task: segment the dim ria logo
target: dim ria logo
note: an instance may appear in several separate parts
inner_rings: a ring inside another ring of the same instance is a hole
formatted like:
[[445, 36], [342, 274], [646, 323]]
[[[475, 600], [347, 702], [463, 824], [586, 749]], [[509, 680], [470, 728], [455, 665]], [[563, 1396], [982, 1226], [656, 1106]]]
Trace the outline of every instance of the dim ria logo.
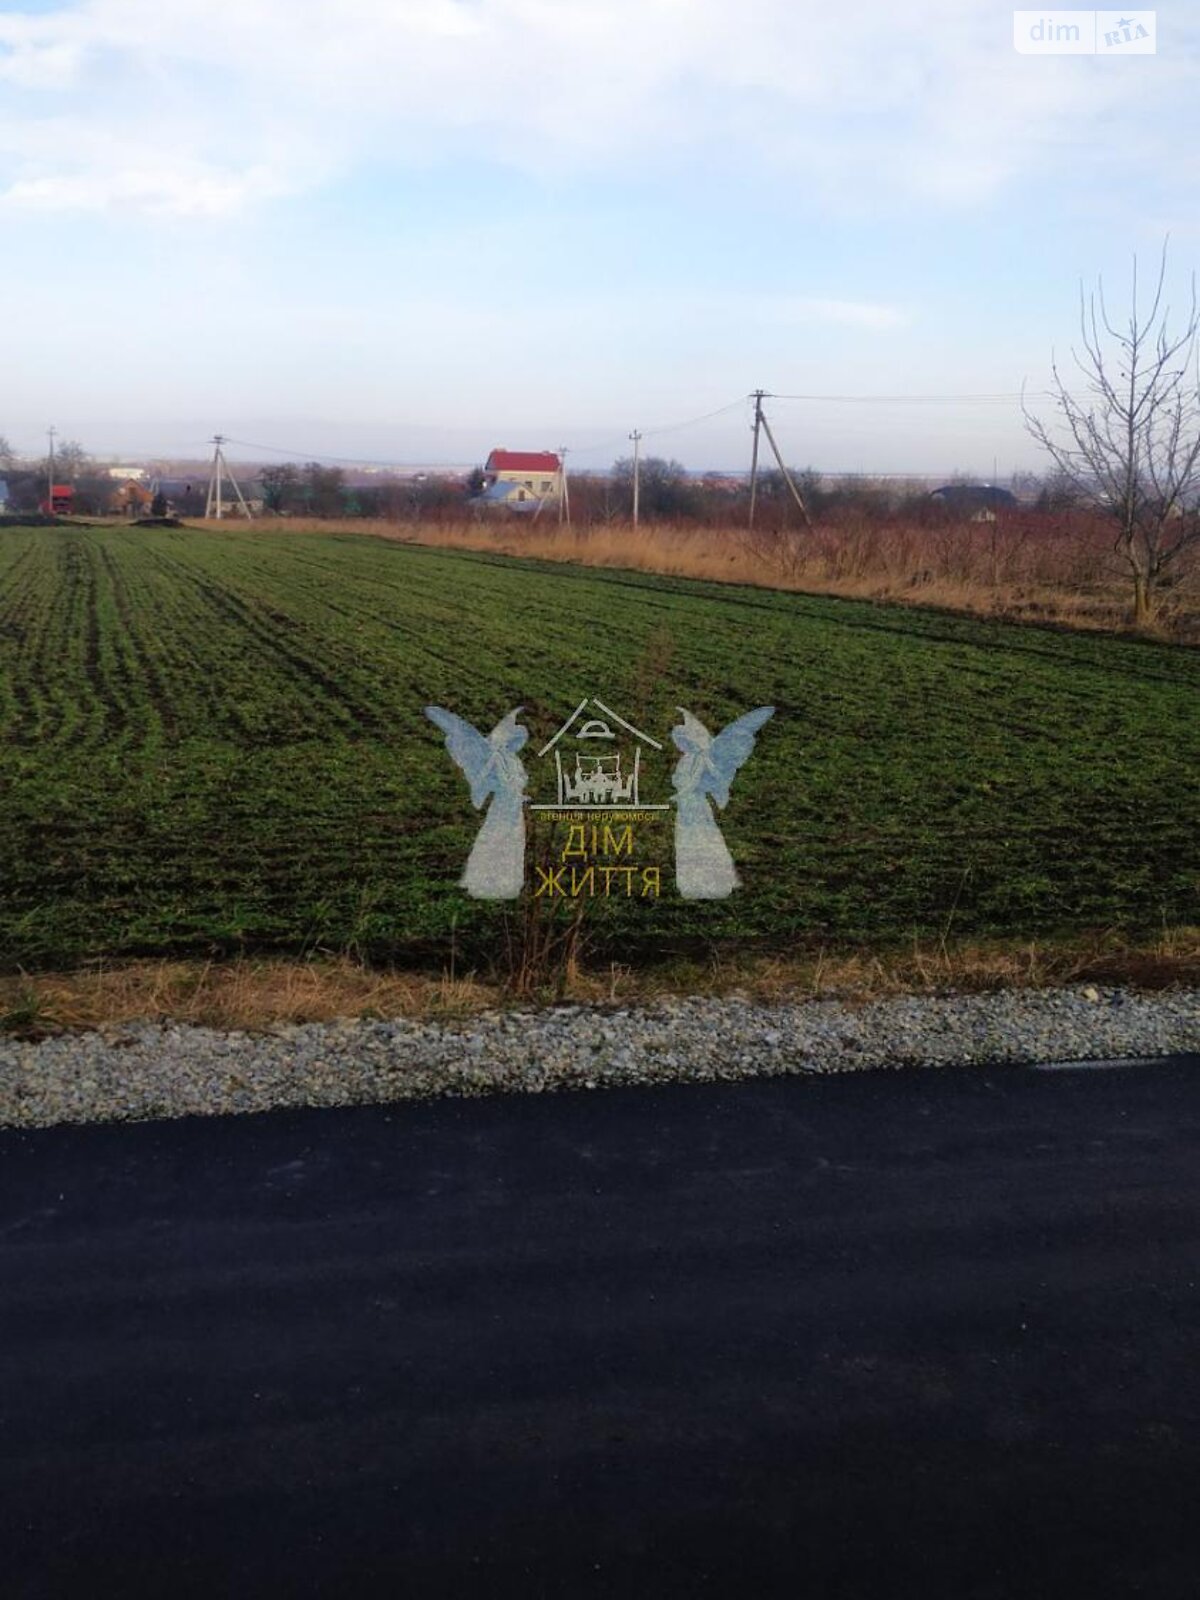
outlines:
[[475, 899], [515, 899], [526, 883], [526, 811], [533, 811], [568, 825], [567, 841], [556, 864], [537, 867], [536, 895], [658, 898], [661, 887], [661, 867], [635, 863], [635, 824], [655, 821], [674, 807], [674, 872], [677, 891], [685, 899], [724, 899], [741, 881], [713, 811], [728, 804], [733, 779], [753, 752], [758, 732], [773, 714], [774, 707], [759, 707], [736, 719], [714, 735], [684, 707], [670, 737], [680, 754], [670, 778], [674, 800], [656, 802], [643, 794], [648, 773], [661, 763], [665, 744], [640, 730], [596, 698], [585, 699], [538, 752], [535, 777], [555, 798], [530, 800], [530, 775], [519, 755], [530, 733], [518, 720], [523, 708], [513, 709], [486, 736], [458, 715], [438, 706], [426, 706], [425, 715], [444, 733], [447, 750], [468, 781], [473, 806], [487, 810], [459, 884]]
[[1105, 56], [1156, 55], [1156, 12], [1151, 10], [1121, 11], [1071, 10], [1048, 11], [1017, 10], [1013, 12], [1014, 47], [1021, 54], [1084, 54]]

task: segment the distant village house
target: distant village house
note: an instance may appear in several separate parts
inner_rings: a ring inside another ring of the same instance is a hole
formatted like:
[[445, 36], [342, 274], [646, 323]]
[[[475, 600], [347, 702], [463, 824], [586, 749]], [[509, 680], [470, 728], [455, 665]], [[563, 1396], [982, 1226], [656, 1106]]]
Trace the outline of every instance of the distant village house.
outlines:
[[483, 469], [484, 486], [477, 500], [484, 506], [499, 506], [516, 511], [534, 513], [547, 503], [557, 504], [562, 495], [562, 462], [555, 452], [517, 451], [497, 448], [492, 450]]
[[1014, 509], [1018, 503], [1011, 491], [989, 484], [954, 483], [942, 486], [930, 492], [930, 499], [975, 522], [996, 522], [998, 509]]
[[153, 498], [151, 490], [137, 480], [131, 479], [118, 485], [112, 492], [108, 508], [112, 513], [137, 518], [146, 517], [149, 513]]

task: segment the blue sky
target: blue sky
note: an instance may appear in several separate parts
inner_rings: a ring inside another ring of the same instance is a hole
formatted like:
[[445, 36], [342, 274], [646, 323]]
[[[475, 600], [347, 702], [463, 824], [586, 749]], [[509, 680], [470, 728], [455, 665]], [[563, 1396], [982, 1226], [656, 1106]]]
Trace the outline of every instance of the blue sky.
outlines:
[[[1, 430], [18, 449], [37, 449], [49, 422], [103, 454], [195, 453], [213, 430], [294, 453], [469, 464], [493, 446], [570, 445], [580, 466], [606, 466], [635, 425], [649, 431], [719, 411], [711, 420], [648, 435], [646, 448], [698, 467], [746, 465], [750, 388], [802, 395], [1003, 395], [1046, 384], [1051, 349], [1070, 346], [1081, 276], [1124, 293], [1134, 251], [1149, 263], [1170, 232], [1172, 292], [1178, 302], [1200, 257], [1199, 16], [1192, 5], [1157, 12], [1158, 55], [1122, 59], [1017, 55], [1010, 10], [976, 0], [935, 0], [916, 8], [853, 0], [828, 9], [782, 0], [159, 0], [94, 0], [0, 10], [0, 290], [7, 313]], [[829, 470], [1004, 473], [1038, 463], [1013, 402], [915, 404], [780, 400], [770, 408], [788, 460]]]

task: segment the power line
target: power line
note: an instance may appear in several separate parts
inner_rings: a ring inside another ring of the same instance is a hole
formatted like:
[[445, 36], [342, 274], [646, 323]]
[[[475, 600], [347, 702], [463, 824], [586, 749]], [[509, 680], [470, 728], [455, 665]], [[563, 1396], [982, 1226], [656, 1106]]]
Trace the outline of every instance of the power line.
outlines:
[[[290, 460], [312, 460], [352, 466], [381, 466], [401, 468], [412, 463], [375, 457], [369, 458], [349, 458], [321, 452], [309, 452], [228, 437], [225, 442], [242, 448], [281, 456]], [[651, 437], [683, 430], [724, 415], [744, 405], [743, 396], [714, 410], [688, 419], [642, 430], [642, 437]], [[570, 447], [576, 456], [596, 453], [618, 447], [628, 441], [628, 433], [594, 444]]]
[[1025, 398], [1041, 398], [1054, 397], [1054, 391], [1027, 391], [1023, 394], [1019, 391], [989, 394], [936, 394], [926, 395], [904, 394], [782, 394], [766, 392], [764, 397], [778, 400], [825, 403], [878, 404], [1011, 404]]
[[[1058, 391], [1039, 390], [960, 394], [938, 394], [786, 393], [758, 390], [699, 415], [638, 430], [638, 440], [657, 438], [692, 428], [745, 407], [749, 401], [756, 402], [756, 440], [759, 427], [757, 419], [763, 399], [800, 403], [863, 406], [926, 405], [987, 406], [1009, 405], [1027, 399], [1059, 399]], [[317, 451], [308, 451], [227, 437], [222, 442], [242, 449], [283, 458], [291, 462], [310, 461], [355, 467], [370, 467], [403, 470], [416, 466], [443, 467], [449, 464], [378, 457], [348, 457]], [[597, 454], [624, 446], [634, 435], [627, 433], [596, 443], [571, 447], [577, 457]]]
[[230, 438], [224, 442], [246, 449], [250, 449], [283, 456], [293, 461], [304, 460], [358, 466], [374, 466], [405, 467], [413, 463], [375, 457], [367, 458], [348, 458], [320, 452], [312, 452], [273, 446]]
[[[745, 405], [747, 399], [741, 395], [737, 399], [707, 413], [681, 421], [641, 430], [641, 437], [646, 438], [683, 430], [726, 414]], [[573, 447], [576, 455], [593, 454], [622, 446], [630, 436], [624, 435], [619, 437], [615, 436], [600, 443]]]
[[645, 436], [652, 436], [681, 430], [715, 418], [743, 406], [746, 402], [745, 396], [740, 398], [704, 415], [681, 422], [644, 430]]

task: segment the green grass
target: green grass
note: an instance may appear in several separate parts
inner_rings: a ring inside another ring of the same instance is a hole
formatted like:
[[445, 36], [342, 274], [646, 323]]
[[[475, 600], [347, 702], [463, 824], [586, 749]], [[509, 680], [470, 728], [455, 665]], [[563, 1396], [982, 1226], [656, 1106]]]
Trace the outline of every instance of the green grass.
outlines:
[[[726, 903], [612, 902], [592, 907], [596, 938], [609, 954], [645, 955], [703, 944], [890, 944], [917, 937], [1049, 937], [1105, 928], [1139, 936], [1197, 920], [1196, 772], [1200, 769], [1200, 655], [1175, 646], [982, 623], [943, 614], [426, 549], [349, 535], [302, 535], [229, 528], [214, 530], [0, 529], [0, 969], [44, 968], [102, 955], [328, 949], [410, 961], [444, 958], [452, 936], [461, 960], [479, 960], [500, 938], [503, 910], [468, 901], [455, 886], [479, 818], [422, 705], [439, 701], [486, 729], [518, 703], [532, 732], [527, 759], [585, 695], [595, 694], [661, 740], [685, 704], [712, 728], [760, 703], [778, 707], [721, 820], [746, 886]], [[670, 861], [670, 822], [639, 832], [639, 855]]]

